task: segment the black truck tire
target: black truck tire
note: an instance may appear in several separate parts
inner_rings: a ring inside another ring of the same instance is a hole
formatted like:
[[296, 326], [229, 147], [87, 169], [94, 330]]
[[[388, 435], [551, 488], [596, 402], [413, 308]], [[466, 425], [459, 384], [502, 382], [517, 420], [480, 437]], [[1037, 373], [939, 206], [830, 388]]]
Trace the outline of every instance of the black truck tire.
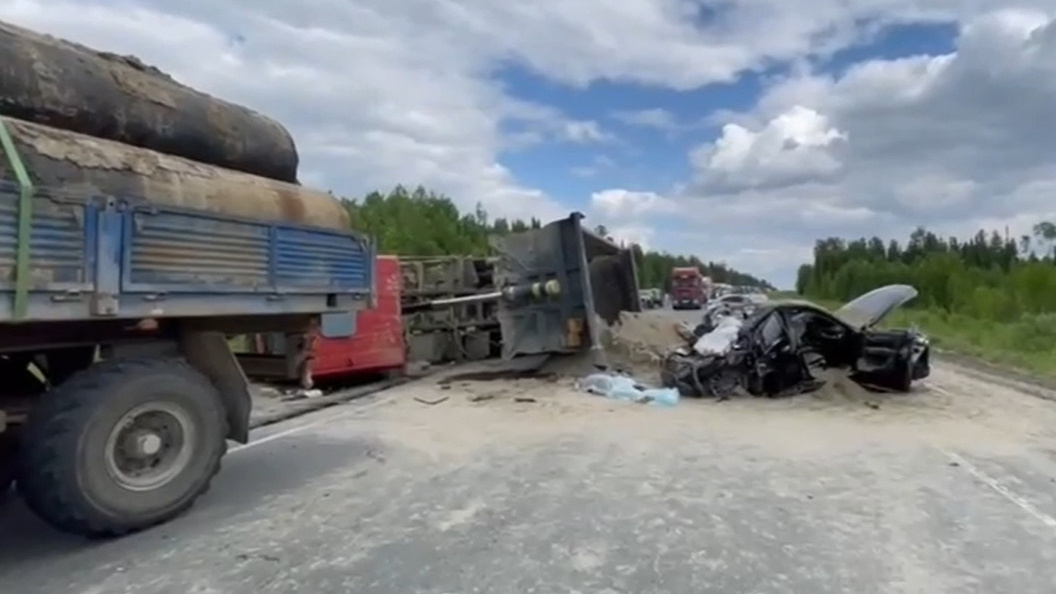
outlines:
[[29, 415], [20, 437], [16, 487], [32, 511], [59, 530], [92, 537], [115, 536], [144, 529], [180, 515], [207, 489], [226, 450], [226, 421], [219, 394], [211, 383], [179, 357], [107, 360], [77, 373], [43, 397]]

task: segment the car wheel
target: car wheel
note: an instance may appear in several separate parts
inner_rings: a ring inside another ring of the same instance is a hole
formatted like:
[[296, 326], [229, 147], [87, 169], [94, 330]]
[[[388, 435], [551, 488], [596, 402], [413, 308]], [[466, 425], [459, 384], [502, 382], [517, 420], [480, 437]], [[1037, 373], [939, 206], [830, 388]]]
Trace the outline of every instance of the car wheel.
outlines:
[[900, 392], [907, 393], [911, 391], [913, 379], [913, 362], [908, 358], [903, 358], [896, 367], [896, 374], [897, 382], [894, 388]]

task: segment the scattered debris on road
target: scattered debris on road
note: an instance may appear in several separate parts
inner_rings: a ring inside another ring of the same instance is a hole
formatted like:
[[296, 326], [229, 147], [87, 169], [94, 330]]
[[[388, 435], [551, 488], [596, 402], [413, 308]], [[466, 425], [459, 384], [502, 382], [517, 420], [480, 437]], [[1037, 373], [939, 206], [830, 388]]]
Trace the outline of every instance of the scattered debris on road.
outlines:
[[414, 400], [421, 403], [429, 405], [436, 405], [446, 401], [450, 398], [445, 395], [434, 398], [430, 398], [418, 396], [414, 396]]
[[633, 378], [615, 373], [595, 373], [583, 379], [579, 386], [580, 390], [593, 394], [600, 395], [619, 400], [625, 400], [638, 403], [651, 403], [664, 406], [673, 406], [678, 404], [679, 398], [679, 391], [673, 388], [650, 388], [640, 383], [636, 382]]

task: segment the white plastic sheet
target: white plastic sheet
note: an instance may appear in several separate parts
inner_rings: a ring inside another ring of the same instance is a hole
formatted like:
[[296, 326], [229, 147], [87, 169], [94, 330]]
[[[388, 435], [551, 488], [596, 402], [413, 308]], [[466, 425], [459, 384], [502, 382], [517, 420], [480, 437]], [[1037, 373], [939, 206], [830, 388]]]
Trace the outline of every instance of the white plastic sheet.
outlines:
[[724, 355], [728, 353], [736, 339], [743, 322], [740, 317], [731, 315], [720, 318], [715, 329], [701, 336], [694, 345], [694, 350], [701, 355]]

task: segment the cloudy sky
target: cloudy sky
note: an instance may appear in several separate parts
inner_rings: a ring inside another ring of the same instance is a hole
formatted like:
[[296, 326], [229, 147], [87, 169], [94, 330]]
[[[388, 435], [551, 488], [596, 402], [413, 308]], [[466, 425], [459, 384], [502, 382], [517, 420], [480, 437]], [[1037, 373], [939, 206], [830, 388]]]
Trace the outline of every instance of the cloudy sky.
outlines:
[[788, 287], [817, 237], [875, 235], [903, 238], [920, 223], [945, 233], [971, 233], [981, 225], [1021, 234], [1036, 221], [1056, 215], [1056, 4], [1042, 0], [453, 0], [0, 0], [0, 18], [103, 49], [136, 55], [198, 88], [271, 114], [290, 128], [301, 150], [301, 181], [351, 196], [401, 183], [443, 190], [468, 209], [479, 201], [493, 215], [557, 218], [578, 209], [619, 236], [661, 249], [720, 260]]

